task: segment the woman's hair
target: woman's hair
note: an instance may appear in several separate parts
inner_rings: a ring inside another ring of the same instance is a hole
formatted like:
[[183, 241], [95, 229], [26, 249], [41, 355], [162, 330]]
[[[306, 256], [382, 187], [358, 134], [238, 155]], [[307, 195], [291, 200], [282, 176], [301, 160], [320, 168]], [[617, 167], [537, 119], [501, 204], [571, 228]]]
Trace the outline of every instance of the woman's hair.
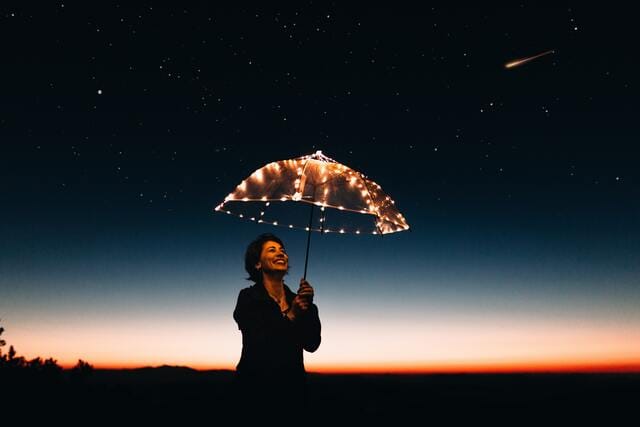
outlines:
[[258, 283], [262, 283], [262, 272], [254, 266], [260, 261], [260, 257], [264, 243], [268, 241], [273, 241], [278, 243], [284, 247], [284, 245], [280, 238], [270, 233], [265, 233], [260, 235], [253, 241], [249, 244], [245, 253], [245, 269], [250, 276], [246, 279]]

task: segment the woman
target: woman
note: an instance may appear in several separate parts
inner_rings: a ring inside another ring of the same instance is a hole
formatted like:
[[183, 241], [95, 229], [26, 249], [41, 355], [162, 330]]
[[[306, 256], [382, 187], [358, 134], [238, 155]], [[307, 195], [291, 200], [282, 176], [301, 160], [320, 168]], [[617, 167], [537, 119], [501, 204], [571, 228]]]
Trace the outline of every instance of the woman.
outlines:
[[303, 359], [303, 350], [314, 352], [319, 347], [321, 340], [321, 327], [317, 307], [313, 302], [314, 290], [306, 280], [301, 279], [297, 293], [292, 292], [284, 282], [284, 277], [288, 272], [288, 256], [281, 240], [273, 234], [262, 234], [248, 246], [245, 256], [245, 268], [254, 284], [240, 291], [233, 316], [242, 334], [242, 351], [240, 360], [236, 368], [237, 377], [244, 393], [255, 395], [261, 400], [278, 399], [278, 392], [291, 392], [302, 396], [305, 392], [305, 371]]

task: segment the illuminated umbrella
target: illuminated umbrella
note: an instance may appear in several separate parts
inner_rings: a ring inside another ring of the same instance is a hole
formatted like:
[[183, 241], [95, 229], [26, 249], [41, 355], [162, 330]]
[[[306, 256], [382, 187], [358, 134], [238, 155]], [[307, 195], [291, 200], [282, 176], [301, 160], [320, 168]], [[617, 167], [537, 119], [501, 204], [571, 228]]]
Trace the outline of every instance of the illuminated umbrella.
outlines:
[[[304, 229], [308, 232], [304, 276], [306, 276], [311, 232], [368, 234], [381, 235], [407, 230], [409, 226], [401, 213], [396, 209], [394, 201], [384, 193], [381, 187], [361, 173], [333, 160], [318, 151], [313, 154], [292, 159], [278, 161], [270, 163], [258, 169], [242, 182], [216, 207], [214, 211], [230, 214], [259, 223], [263, 223], [290, 228]], [[311, 205], [308, 222], [304, 219], [308, 216], [300, 211], [300, 207]], [[319, 206], [321, 215], [314, 223], [314, 206]], [[331, 214], [327, 215], [327, 208], [333, 208]]]

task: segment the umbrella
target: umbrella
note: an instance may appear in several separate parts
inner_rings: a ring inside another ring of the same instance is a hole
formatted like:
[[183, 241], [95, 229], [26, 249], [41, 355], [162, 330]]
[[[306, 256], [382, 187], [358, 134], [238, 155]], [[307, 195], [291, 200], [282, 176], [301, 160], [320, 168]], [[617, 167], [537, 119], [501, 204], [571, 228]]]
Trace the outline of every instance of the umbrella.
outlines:
[[[402, 214], [396, 209], [394, 201], [384, 192], [380, 186], [363, 174], [324, 155], [320, 150], [313, 154], [291, 159], [272, 162], [258, 169], [243, 181], [216, 207], [215, 211], [233, 215], [259, 223], [263, 223], [290, 228], [304, 229], [308, 232], [304, 274], [306, 278], [311, 232], [347, 234], [345, 233], [382, 235], [407, 230], [409, 226]], [[304, 206], [310, 210], [307, 222], [301, 212], [292, 206]], [[319, 207], [320, 215], [314, 224], [314, 207]], [[331, 220], [327, 214], [327, 207], [332, 209]], [[334, 216], [333, 211], [340, 214]]]

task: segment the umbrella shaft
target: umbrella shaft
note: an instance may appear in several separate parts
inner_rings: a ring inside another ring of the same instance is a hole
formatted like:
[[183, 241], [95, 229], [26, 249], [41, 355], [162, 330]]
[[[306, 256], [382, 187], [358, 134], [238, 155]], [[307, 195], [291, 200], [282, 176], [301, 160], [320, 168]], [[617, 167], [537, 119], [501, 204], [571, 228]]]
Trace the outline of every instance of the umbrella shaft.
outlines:
[[310, 242], [312, 225], [314, 204], [311, 204], [311, 210], [309, 223], [308, 230], [308, 234], [306, 252], [304, 274], [303, 278], [306, 280], [308, 261]]

